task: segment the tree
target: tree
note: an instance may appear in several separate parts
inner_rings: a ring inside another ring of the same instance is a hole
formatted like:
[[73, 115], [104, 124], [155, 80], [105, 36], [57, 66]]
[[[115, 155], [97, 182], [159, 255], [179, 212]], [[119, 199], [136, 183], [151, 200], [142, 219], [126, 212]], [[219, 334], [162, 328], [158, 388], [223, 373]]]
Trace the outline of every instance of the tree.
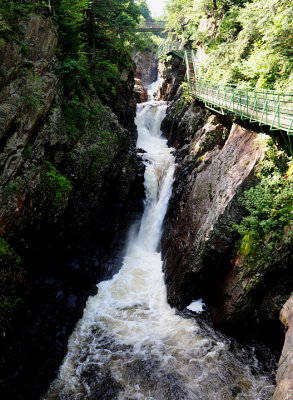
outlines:
[[148, 6], [146, 2], [146, 0], [138, 0], [137, 3], [138, 6], [141, 14], [144, 17], [145, 21], [149, 22], [153, 21], [153, 17], [152, 19], [151, 13]]

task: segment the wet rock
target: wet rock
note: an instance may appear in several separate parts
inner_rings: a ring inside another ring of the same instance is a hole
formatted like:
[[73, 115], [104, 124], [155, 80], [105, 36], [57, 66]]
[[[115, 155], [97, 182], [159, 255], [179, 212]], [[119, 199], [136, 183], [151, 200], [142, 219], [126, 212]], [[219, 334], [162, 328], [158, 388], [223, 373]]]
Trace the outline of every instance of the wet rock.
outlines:
[[181, 307], [186, 305], [192, 299], [212, 295], [223, 270], [229, 250], [235, 239], [235, 234], [231, 232], [231, 223], [238, 221], [243, 213], [239, 200], [239, 195], [255, 182], [253, 170], [262, 154], [262, 148], [255, 145], [256, 134], [246, 130], [234, 124], [227, 140], [227, 128], [214, 117], [209, 117], [206, 123], [195, 131], [189, 147], [189, 155], [182, 161], [178, 179], [178, 188], [175, 182], [175, 192], [171, 201], [168, 215], [172, 214], [173, 198], [180, 205], [174, 213], [173, 222], [168, 228], [162, 242], [164, 258], [165, 277], [168, 291], [168, 299], [170, 304]]
[[293, 383], [292, 379], [293, 373], [293, 350], [292, 346], [293, 336], [293, 297], [290, 297], [284, 305], [281, 311], [280, 315], [280, 319], [284, 326], [286, 330], [285, 341], [281, 356], [279, 361], [279, 365], [276, 379], [277, 383], [275, 391], [272, 400], [288, 400], [293, 399]]
[[217, 327], [233, 335], [263, 338], [263, 330], [267, 331], [265, 341], [279, 348], [282, 339], [278, 319], [279, 310], [289, 294], [292, 287], [292, 274], [289, 267], [292, 263], [292, 242], [289, 237], [291, 231], [289, 227], [284, 231], [284, 236], [271, 256], [270, 264], [260, 274], [243, 277], [244, 257], [235, 257], [234, 248], [237, 237], [231, 226], [240, 222], [245, 213], [240, 201], [243, 192], [258, 183], [254, 172], [264, 155], [264, 149], [256, 142], [257, 134], [233, 122], [232, 117], [212, 114], [198, 102], [188, 105], [181, 98], [180, 88], [168, 108], [166, 117], [162, 124], [162, 129], [168, 140], [168, 144], [175, 147], [175, 153], [178, 164], [172, 195], [164, 224], [165, 228], [162, 244], [166, 285], [170, 304], [182, 308], [193, 299], [203, 297], [210, 308], [213, 321]]
[[182, 62], [182, 59], [174, 55], [170, 64], [169, 62], [167, 68], [167, 63], [162, 63], [162, 61], [159, 65], [159, 72], [160, 76], [163, 80], [158, 89], [158, 100], [166, 100], [168, 101], [173, 100], [181, 84], [184, 80], [186, 69]]
[[147, 86], [148, 85], [155, 81], [156, 81], [158, 73], [158, 64], [155, 53], [151, 50], [147, 50], [143, 52], [134, 52], [133, 57], [134, 55], [134, 59], [136, 66], [136, 78], [137, 78], [143, 82], [143, 85]]
[[136, 78], [135, 77], [135, 81], [134, 92], [137, 103], [141, 103], [147, 101], [148, 97], [148, 92], [147, 88], [144, 87], [142, 82], [140, 79]]
[[221, 286], [218, 291], [218, 297], [212, 306], [212, 313], [214, 318], [214, 322], [222, 329], [240, 336], [250, 331], [252, 325], [254, 326], [253, 335], [261, 339], [265, 329], [267, 332], [263, 340], [272, 344], [275, 348], [280, 348], [283, 340], [278, 319], [279, 312], [292, 289], [293, 280], [289, 265], [292, 265], [292, 246], [284, 243], [278, 247], [278, 251], [272, 251], [270, 259], [266, 264], [266, 268], [253, 270], [246, 274], [244, 270], [245, 257], [241, 255], [231, 257], [229, 272], [223, 276]]
[[87, 385], [89, 392], [85, 399], [92, 400], [96, 400], [97, 398], [103, 400], [111, 400], [119, 397], [119, 392], [123, 389], [122, 385], [113, 378], [111, 372], [100, 368], [95, 365], [91, 365], [82, 370], [81, 377], [83, 380], [83, 384]]

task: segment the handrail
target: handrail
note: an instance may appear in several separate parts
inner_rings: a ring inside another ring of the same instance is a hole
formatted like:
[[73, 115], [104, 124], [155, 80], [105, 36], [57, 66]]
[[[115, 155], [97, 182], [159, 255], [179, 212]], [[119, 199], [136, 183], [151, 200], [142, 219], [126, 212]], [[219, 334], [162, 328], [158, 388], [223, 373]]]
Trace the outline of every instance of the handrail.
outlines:
[[157, 58], [159, 58], [166, 54], [167, 54], [173, 51], [184, 51], [182, 50], [181, 49], [182, 45], [181, 44], [179, 41], [175, 41], [171, 42], [167, 39], [163, 41], [162, 42], [159, 46], [156, 54]]
[[[289, 135], [293, 135], [293, 92], [286, 93], [268, 89], [259, 89], [248, 87], [237, 87], [237, 85], [232, 84], [216, 83], [207, 79], [198, 76], [196, 60], [194, 53], [185, 51], [186, 76], [189, 87], [190, 93], [204, 102], [206, 106], [223, 113], [227, 112], [231, 112], [239, 116], [243, 119], [249, 119], [249, 121], [270, 126], [270, 130], [283, 130]], [[194, 76], [189, 69], [192, 64]]]
[[158, 28], [165, 28], [167, 24], [167, 21], [143, 21], [140, 25], [139, 23], [139, 27], [144, 27], [153, 28], [151, 27]]
[[184, 55], [184, 59], [186, 67], [186, 77], [188, 82], [190, 82], [190, 71], [189, 60], [187, 52], [185, 50]]
[[166, 29], [167, 23], [166, 21], [145, 21], [140, 24], [139, 25], [136, 29], [137, 32], [156, 32], [163, 31]]
[[[157, 53], [158, 58], [165, 54], [184, 54], [183, 59], [186, 65], [186, 73], [185, 77], [188, 84], [190, 94], [204, 102], [207, 107], [223, 114], [230, 112], [237, 115], [242, 119], [247, 119], [251, 122], [257, 122], [261, 125], [268, 125], [271, 130], [280, 130], [284, 131], [289, 135], [293, 135], [293, 92], [284, 92], [268, 89], [259, 89], [247, 86], [241, 86], [229, 83], [217, 83], [207, 79], [200, 77], [195, 55], [193, 50], [189, 51], [183, 49], [182, 43], [166, 39], [159, 47]], [[189, 70], [192, 66], [193, 71]]]

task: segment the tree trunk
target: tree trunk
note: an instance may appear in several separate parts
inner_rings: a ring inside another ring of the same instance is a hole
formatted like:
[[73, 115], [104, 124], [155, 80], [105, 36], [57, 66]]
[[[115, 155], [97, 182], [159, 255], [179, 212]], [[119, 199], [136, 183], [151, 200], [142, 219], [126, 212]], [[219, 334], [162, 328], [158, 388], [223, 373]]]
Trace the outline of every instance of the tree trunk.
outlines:
[[92, 11], [91, 13], [91, 17], [92, 33], [92, 60], [94, 60], [96, 55], [96, 51], [95, 36], [95, 19]]

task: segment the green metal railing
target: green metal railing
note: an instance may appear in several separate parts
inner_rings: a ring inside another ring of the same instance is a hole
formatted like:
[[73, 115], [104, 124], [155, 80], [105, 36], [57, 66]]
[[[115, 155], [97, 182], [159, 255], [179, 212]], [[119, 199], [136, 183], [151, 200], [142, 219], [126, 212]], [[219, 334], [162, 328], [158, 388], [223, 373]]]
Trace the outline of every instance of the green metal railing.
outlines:
[[[186, 66], [186, 76], [189, 87], [190, 93], [204, 102], [207, 107], [221, 113], [231, 112], [239, 116], [243, 119], [247, 119], [251, 122], [257, 122], [269, 126], [271, 130], [280, 130], [285, 131], [289, 135], [293, 135], [293, 93], [284, 93], [273, 90], [249, 88], [250, 87], [238, 87], [232, 84], [228, 84], [216, 83], [198, 76], [196, 61], [194, 53], [185, 51], [184, 58]], [[190, 66], [192, 66], [192, 72]]]
[[180, 42], [179, 41], [175, 41], [171, 42], [168, 40], [164, 40], [159, 46], [156, 54], [157, 58], [159, 58], [163, 56], [171, 53], [175, 54], [181, 58], [183, 59], [184, 55], [184, 50], [181, 49], [182, 46]]
[[136, 31], [141, 32], [161, 32], [165, 30], [166, 28], [167, 22], [165, 21], [154, 21], [152, 22], [144, 22], [140, 24], [136, 30]]

